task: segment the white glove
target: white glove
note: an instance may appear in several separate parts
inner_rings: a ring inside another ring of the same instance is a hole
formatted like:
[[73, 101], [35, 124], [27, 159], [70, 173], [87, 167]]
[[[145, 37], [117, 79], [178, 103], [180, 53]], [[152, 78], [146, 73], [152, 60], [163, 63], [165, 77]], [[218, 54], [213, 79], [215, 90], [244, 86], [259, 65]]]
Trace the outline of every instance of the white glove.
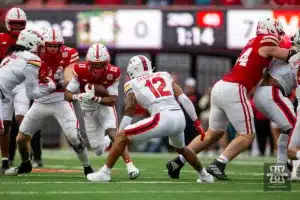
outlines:
[[76, 100], [81, 102], [84, 101], [89, 101], [94, 97], [93, 94], [87, 93], [81, 93], [79, 94], [74, 94], [73, 96], [73, 100]]
[[85, 85], [85, 89], [84, 87], [86, 93], [89, 93], [95, 95], [95, 91], [94, 86], [95, 85], [91, 84], [93, 86], [91, 87], [93, 88], [89, 89], [88, 85], [89, 87], [89, 83]]
[[63, 80], [64, 75], [64, 71], [62, 67], [59, 67], [55, 73], [54, 76], [54, 80], [59, 81], [59, 80]]
[[55, 83], [51, 78], [47, 77], [46, 78], [48, 81], [47, 85], [49, 90], [50, 90], [50, 92], [54, 91], [56, 88], [56, 84]]

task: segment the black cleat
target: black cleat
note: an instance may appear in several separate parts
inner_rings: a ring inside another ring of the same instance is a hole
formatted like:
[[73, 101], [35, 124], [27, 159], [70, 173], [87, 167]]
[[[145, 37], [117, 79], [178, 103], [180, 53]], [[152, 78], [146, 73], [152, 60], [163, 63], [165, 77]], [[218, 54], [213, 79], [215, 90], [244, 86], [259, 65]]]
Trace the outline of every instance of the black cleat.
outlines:
[[90, 166], [86, 167], [84, 167], [84, 172], [85, 176], [86, 176], [91, 173], [94, 173], [94, 169]]
[[222, 163], [217, 160], [214, 160], [206, 169], [208, 173], [209, 173], [215, 177], [220, 180], [230, 180], [225, 173], [225, 170], [224, 172], [226, 165], [227, 164]]
[[181, 168], [185, 165], [184, 164], [180, 159], [178, 156], [177, 158], [176, 158], [172, 160], [167, 162], [166, 166], [168, 170], [168, 174], [170, 178], [175, 179], [179, 179], [180, 172]]
[[25, 161], [27, 162], [22, 162], [20, 166], [12, 168], [9, 169], [5, 171], [5, 175], [12, 176], [16, 176], [20, 174], [29, 173], [32, 171], [32, 166], [30, 161]]
[[4, 174], [7, 169], [9, 169], [9, 164], [8, 160], [2, 160], [2, 165], [0, 169], [0, 174]]
[[293, 170], [293, 163], [291, 162], [286, 162], [287, 168], [291, 173]]

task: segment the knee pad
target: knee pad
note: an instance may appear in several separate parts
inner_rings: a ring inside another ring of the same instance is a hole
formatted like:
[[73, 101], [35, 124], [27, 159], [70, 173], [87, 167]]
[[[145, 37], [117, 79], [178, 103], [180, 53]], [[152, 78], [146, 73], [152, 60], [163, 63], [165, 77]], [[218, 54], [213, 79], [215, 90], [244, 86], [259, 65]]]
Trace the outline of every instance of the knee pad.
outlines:
[[99, 146], [95, 148], [92, 148], [92, 149], [97, 156], [101, 156], [104, 152], [104, 147], [103, 146]]
[[73, 148], [76, 153], [81, 153], [86, 147], [84, 142], [80, 134], [78, 132], [77, 135], [76, 139], [74, 138], [71, 139], [70, 137], [70, 140], [67, 136], [66, 138], [69, 145]]

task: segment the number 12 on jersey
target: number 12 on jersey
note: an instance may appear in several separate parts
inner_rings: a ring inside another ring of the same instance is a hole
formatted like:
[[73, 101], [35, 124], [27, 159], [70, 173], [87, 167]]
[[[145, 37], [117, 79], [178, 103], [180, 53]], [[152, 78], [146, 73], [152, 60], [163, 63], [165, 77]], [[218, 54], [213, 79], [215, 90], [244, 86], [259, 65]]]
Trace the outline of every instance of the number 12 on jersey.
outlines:
[[[154, 77], [156, 78], [146, 80], [146, 82], [145, 86], [149, 88], [156, 98], [162, 97], [165, 96], [170, 96], [171, 94], [171, 92], [169, 91], [164, 91], [164, 90], [166, 86], [165, 80], [161, 77]], [[159, 85], [157, 89], [154, 88], [153, 84], [157, 84], [155, 83], [159, 83]]]

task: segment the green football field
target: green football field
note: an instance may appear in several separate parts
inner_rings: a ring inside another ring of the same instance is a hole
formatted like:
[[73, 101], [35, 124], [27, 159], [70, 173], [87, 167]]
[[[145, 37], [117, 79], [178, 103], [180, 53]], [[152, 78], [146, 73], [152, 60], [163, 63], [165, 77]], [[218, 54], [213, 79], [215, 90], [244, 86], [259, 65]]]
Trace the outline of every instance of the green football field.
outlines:
[[[223, 200], [257, 200], [261, 199], [266, 200], [281, 200], [298, 199], [300, 194], [300, 182], [296, 183], [292, 182], [292, 190], [289, 192], [271, 191], [273, 192], [265, 192], [263, 188], [263, 163], [274, 162], [274, 158], [262, 158], [241, 156], [229, 164], [227, 170], [227, 174], [233, 180], [229, 181], [217, 181], [213, 184], [200, 184], [196, 183], [196, 175], [190, 166], [186, 166], [182, 172], [179, 180], [171, 180], [167, 175], [165, 164], [168, 159], [173, 158], [176, 154], [133, 154], [133, 158], [141, 173], [139, 179], [134, 181], [128, 180], [126, 169], [121, 159], [118, 163], [112, 174], [112, 182], [108, 183], [89, 183], [85, 178], [83, 174], [82, 169], [74, 154], [69, 151], [44, 151], [44, 168], [36, 169], [29, 175], [24, 175], [16, 177], [12, 177], [0, 176], [0, 200], [68, 200], [120, 200], [183, 200], [208, 200], [212, 199]], [[94, 168], [98, 168], [104, 163], [106, 155], [100, 158], [91, 154], [91, 162]], [[211, 157], [200, 157], [205, 166], [214, 159]]]

